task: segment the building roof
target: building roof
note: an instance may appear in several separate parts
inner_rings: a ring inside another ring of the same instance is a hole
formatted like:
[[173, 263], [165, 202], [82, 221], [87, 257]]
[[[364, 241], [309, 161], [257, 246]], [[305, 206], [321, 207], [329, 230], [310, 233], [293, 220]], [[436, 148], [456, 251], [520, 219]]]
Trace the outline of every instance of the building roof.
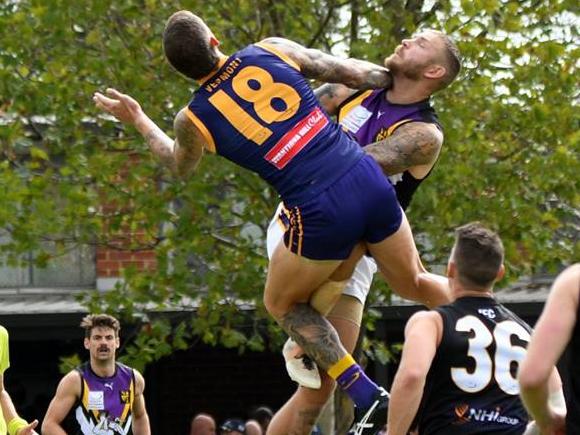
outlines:
[[[0, 316], [47, 314], [80, 314], [88, 312], [86, 307], [79, 302], [79, 297], [94, 289], [87, 288], [21, 288], [17, 289], [0, 289]], [[509, 304], [528, 303], [544, 303], [547, 297], [554, 278], [548, 275], [523, 278], [507, 287], [496, 291], [496, 297], [500, 302]], [[393, 295], [391, 306], [411, 306], [416, 304]], [[168, 311], [180, 311], [195, 306], [194, 302], [189, 300]], [[251, 308], [247, 303], [245, 308]]]
[[0, 289], [0, 316], [43, 314], [67, 313], [86, 313], [87, 309], [78, 301], [78, 297], [91, 289], [73, 289], [67, 288], [63, 289], [47, 288], [22, 288], [20, 289]]
[[[544, 303], [547, 298], [554, 279], [554, 275], [540, 275], [536, 276], [523, 278], [505, 288], [497, 289], [494, 291], [496, 299], [503, 304], [538, 303]], [[417, 305], [416, 303], [399, 297], [394, 294], [390, 306], [410, 306]]]

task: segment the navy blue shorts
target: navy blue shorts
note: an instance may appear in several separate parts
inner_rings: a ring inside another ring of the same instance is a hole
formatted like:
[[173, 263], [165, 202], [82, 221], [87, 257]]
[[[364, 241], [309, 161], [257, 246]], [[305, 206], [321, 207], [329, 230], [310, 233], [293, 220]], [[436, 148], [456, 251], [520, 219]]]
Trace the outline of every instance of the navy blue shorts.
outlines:
[[379, 166], [371, 156], [365, 156], [332, 185], [316, 197], [301, 204], [285, 204], [279, 216], [285, 228], [284, 241], [286, 247], [296, 254], [314, 260], [342, 260], [348, 258], [354, 246], [361, 241], [378, 243], [398, 230], [401, 224], [403, 213], [398, 202], [394, 188], [383, 173]]

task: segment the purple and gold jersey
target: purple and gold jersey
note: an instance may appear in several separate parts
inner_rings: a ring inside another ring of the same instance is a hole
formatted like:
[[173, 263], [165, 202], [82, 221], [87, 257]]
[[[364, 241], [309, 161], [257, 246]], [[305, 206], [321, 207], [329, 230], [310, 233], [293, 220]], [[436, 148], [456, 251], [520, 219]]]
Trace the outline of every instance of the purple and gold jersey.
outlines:
[[[345, 131], [352, 135], [361, 146], [367, 145], [384, 139], [391, 135], [399, 126], [411, 122], [419, 122], [432, 123], [441, 129], [435, 112], [428, 100], [410, 104], [394, 104], [389, 102], [386, 97], [387, 89], [367, 91], [357, 92], [342, 103], [338, 110], [338, 120]], [[416, 179], [408, 170], [391, 176], [389, 178], [395, 188], [399, 202], [404, 210], [407, 208], [415, 191], [419, 185], [428, 175], [421, 179]]]
[[187, 115], [205, 138], [209, 149], [239, 165], [256, 173], [274, 187], [288, 206], [309, 200], [332, 184], [363, 157], [363, 151], [336, 123], [332, 122], [320, 107], [309, 84], [301, 73], [298, 65], [271, 45], [260, 43], [242, 49], [225, 60], [218, 71], [202, 83], [188, 106]]
[[127, 435], [132, 434], [132, 407], [134, 399], [135, 379], [133, 369], [120, 363], [116, 363], [115, 373], [112, 377], [106, 378], [97, 376], [92, 370], [88, 362], [77, 368], [81, 376], [81, 392], [80, 399], [73, 411], [75, 415], [68, 420], [74, 420], [74, 433], [78, 435], [98, 434], [105, 435]]

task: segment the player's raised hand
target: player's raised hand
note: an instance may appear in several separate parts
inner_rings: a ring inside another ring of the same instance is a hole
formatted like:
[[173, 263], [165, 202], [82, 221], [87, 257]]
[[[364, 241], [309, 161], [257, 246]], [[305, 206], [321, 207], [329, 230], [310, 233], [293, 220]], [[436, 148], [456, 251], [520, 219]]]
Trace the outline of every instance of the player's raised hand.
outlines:
[[142, 109], [138, 102], [129, 95], [123, 94], [116, 90], [109, 87], [106, 91], [106, 96], [96, 91], [93, 96], [93, 100], [98, 108], [109, 113], [114, 116], [120, 121], [129, 124], [134, 124], [139, 117], [143, 115]]

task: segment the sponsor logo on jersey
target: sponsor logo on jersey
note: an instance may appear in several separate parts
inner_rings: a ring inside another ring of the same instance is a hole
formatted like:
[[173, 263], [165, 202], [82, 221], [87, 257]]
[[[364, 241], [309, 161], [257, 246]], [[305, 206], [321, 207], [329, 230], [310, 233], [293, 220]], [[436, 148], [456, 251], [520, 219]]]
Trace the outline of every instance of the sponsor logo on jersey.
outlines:
[[380, 129], [375, 136], [374, 140], [375, 142], [383, 140], [390, 136], [392, 132], [387, 128], [384, 128], [384, 127]]
[[328, 120], [319, 107], [317, 107], [308, 115], [300, 121], [278, 141], [278, 143], [263, 157], [268, 161], [274, 165], [277, 169], [283, 169], [311, 140], [328, 124]]
[[130, 391], [128, 390], [124, 390], [120, 391], [120, 399], [121, 403], [127, 404], [130, 403]]
[[521, 423], [519, 418], [503, 415], [500, 407], [493, 409], [487, 409], [471, 407], [467, 404], [463, 403], [455, 406], [455, 411], [456, 419], [455, 424], [464, 424], [469, 422], [501, 424], [511, 426], [515, 426]]
[[352, 133], [356, 133], [372, 115], [370, 111], [364, 107], [359, 105], [352, 109], [340, 122], [342, 126]]
[[456, 424], [457, 423], [465, 423], [469, 421], [469, 418], [466, 416], [469, 410], [469, 405], [465, 404], [460, 404], [455, 406], [455, 414], [457, 418]]
[[86, 406], [88, 410], [94, 410], [98, 411], [106, 409], [105, 408], [104, 391], [88, 391], [88, 397]]

